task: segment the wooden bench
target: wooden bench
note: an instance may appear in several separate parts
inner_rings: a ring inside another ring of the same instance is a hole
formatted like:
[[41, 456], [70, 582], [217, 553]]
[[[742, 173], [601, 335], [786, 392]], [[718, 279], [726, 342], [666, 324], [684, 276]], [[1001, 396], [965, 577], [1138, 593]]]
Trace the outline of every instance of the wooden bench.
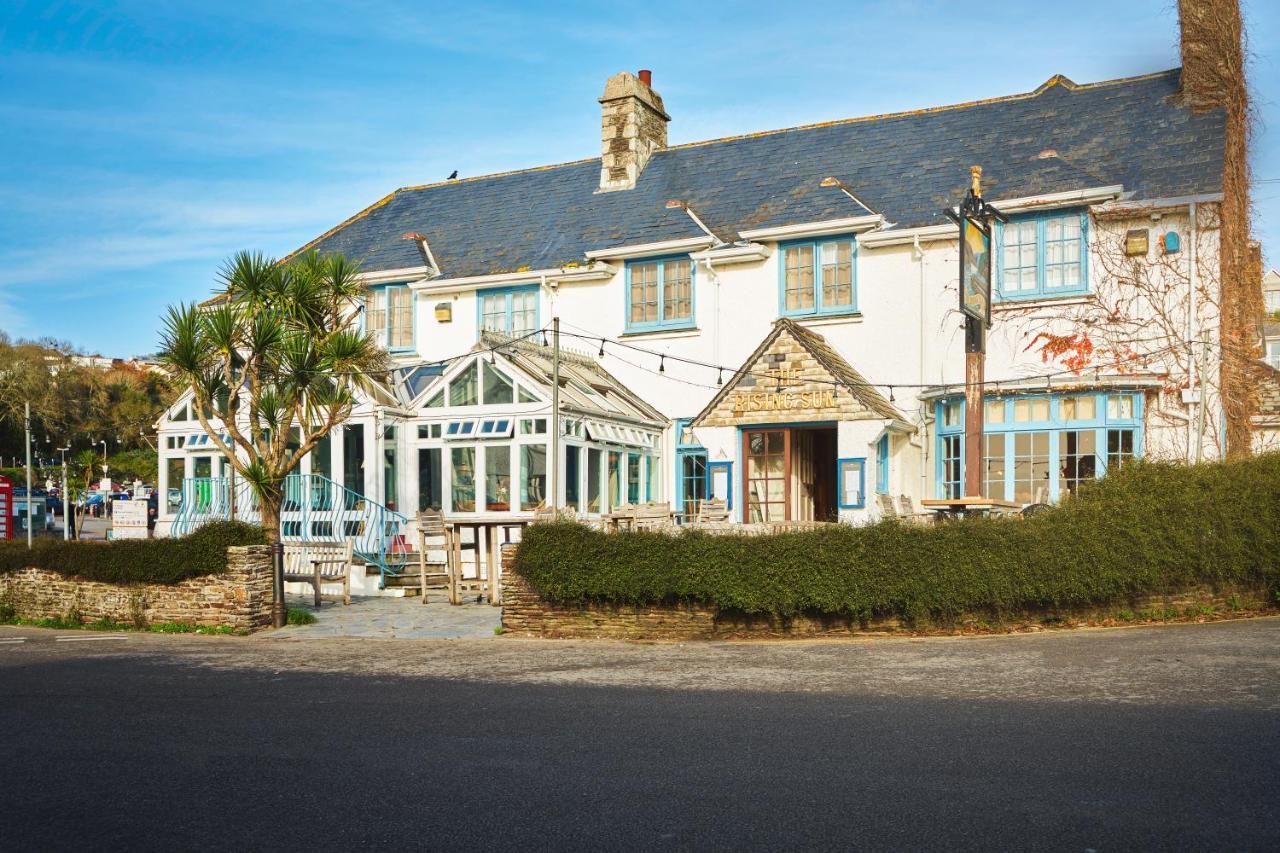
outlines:
[[[350, 605], [350, 571], [352, 560], [353, 544], [350, 539], [343, 542], [284, 542], [284, 581], [308, 583], [313, 586], [315, 607], [320, 608], [323, 597], [333, 600], [341, 599], [344, 605]], [[326, 584], [331, 585], [342, 584], [342, 596], [323, 595], [321, 587]]]

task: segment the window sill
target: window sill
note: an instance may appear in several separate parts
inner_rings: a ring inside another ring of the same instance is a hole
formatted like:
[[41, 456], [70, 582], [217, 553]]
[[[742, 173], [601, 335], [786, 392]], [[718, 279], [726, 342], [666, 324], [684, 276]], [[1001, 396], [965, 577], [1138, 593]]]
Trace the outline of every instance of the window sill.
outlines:
[[996, 313], [1013, 311], [1018, 309], [1033, 308], [1044, 306], [1061, 306], [1085, 304], [1092, 302], [1094, 298], [1093, 294], [1087, 292], [1048, 296], [1040, 296], [1017, 298], [1001, 298], [992, 302], [992, 312]]
[[699, 327], [687, 327], [660, 328], [626, 331], [621, 335], [619, 339], [640, 338], [682, 338], [699, 336], [703, 333]]
[[863, 321], [863, 314], [859, 311], [852, 311], [835, 314], [793, 315], [781, 315], [804, 326], [820, 326]]

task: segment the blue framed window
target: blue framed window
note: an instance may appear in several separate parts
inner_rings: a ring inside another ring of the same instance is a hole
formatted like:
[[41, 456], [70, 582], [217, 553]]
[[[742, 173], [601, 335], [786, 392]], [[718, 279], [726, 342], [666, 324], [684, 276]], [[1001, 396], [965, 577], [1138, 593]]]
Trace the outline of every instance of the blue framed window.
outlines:
[[865, 507], [865, 457], [837, 459], [837, 479], [838, 505], [840, 509], [859, 509]]
[[779, 311], [782, 316], [795, 317], [857, 313], [856, 276], [857, 245], [854, 236], [834, 238], [784, 242], [780, 247]]
[[391, 353], [412, 351], [415, 346], [415, 318], [413, 293], [406, 284], [371, 285], [365, 292], [363, 318], [364, 330]]
[[626, 332], [634, 332], [673, 329], [693, 328], [695, 323], [694, 266], [689, 256], [627, 261], [626, 268]]
[[889, 484], [889, 436], [887, 432], [879, 438], [876, 447], [876, 490], [878, 494], [888, 494], [890, 489]]
[[1082, 294], [1088, 292], [1087, 259], [1088, 213], [1083, 210], [1074, 210], [1067, 212], [1056, 212], [1014, 217], [1006, 224], [996, 223], [996, 261], [997, 295], [1000, 300], [1034, 299], [1062, 295]]
[[478, 328], [481, 332], [488, 331], [516, 337], [529, 334], [539, 329], [539, 285], [533, 284], [479, 291], [477, 295]]
[[[1107, 471], [1143, 454], [1143, 395], [1132, 391], [1092, 391], [1086, 392], [992, 398], [985, 401], [982, 486], [984, 496], [1023, 503], [1054, 502], [1077, 490], [1082, 483], [1104, 476]], [[960, 497], [963, 481], [963, 399], [954, 399], [937, 402], [937, 493], [940, 498]]]

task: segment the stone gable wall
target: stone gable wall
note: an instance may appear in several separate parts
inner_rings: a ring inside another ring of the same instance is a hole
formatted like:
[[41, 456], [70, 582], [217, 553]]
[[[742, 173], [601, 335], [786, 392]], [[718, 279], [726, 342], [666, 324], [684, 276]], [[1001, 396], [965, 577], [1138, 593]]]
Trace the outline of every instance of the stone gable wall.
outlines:
[[[809, 351], [784, 330], [749, 368], [751, 375], [744, 376], [697, 425], [709, 427], [732, 426], [754, 423], [799, 423], [827, 420], [879, 419], [878, 415], [865, 407], [846, 387], [833, 385], [834, 378]], [[781, 371], [783, 391], [779, 392], [777, 380], [769, 378]]]
[[229, 547], [227, 572], [185, 580], [175, 584], [116, 584], [70, 578], [41, 569], [27, 569], [0, 575], [0, 602], [13, 607], [17, 616], [26, 619], [59, 618], [75, 613], [85, 623], [106, 619], [125, 624], [178, 622], [213, 627], [225, 626], [238, 631], [255, 631], [271, 625], [272, 588], [270, 547], [260, 545]]

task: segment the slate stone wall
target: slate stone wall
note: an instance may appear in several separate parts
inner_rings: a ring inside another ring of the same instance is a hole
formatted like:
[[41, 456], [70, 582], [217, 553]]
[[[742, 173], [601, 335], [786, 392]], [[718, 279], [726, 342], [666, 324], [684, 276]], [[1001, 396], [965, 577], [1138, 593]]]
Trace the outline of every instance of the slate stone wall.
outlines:
[[28, 569], [0, 575], [0, 602], [13, 607], [18, 617], [28, 619], [57, 618], [76, 613], [86, 623], [107, 619], [122, 623], [139, 625], [178, 622], [212, 627], [225, 626], [238, 631], [254, 631], [270, 626], [272, 600], [271, 559], [269, 545], [228, 547], [228, 568], [225, 573], [189, 579], [173, 585], [151, 584], [116, 584], [79, 580], [44, 570]]

